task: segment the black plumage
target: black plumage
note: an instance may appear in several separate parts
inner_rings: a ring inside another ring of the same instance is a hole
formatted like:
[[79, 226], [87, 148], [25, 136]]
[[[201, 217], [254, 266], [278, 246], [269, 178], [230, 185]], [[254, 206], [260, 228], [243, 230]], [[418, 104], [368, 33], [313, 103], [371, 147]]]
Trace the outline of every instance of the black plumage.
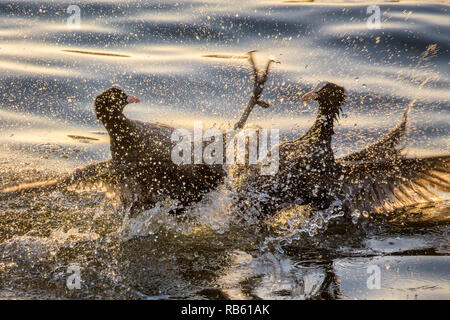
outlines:
[[[151, 208], [158, 202], [168, 197], [174, 200], [172, 213], [181, 213], [188, 206], [201, 200], [205, 194], [219, 185], [226, 175], [223, 165], [224, 161], [218, 164], [176, 164], [172, 158], [172, 151], [177, 143], [171, 140], [173, 131], [177, 128], [157, 123], [148, 123], [127, 118], [123, 112], [128, 103], [139, 102], [137, 98], [126, 94], [122, 89], [114, 87], [108, 89], [96, 97], [94, 105], [97, 118], [105, 126], [110, 138], [110, 147], [112, 159], [88, 165], [65, 177], [56, 180], [39, 182], [0, 190], [0, 200], [7, 200], [18, 196], [51, 192], [78, 183], [94, 183], [100, 180], [116, 188], [124, 207], [130, 210], [132, 216], [142, 210]], [[242, 129], [255, 105], [259, 105], [265, 108], [269, 106], [261, 97], [268, 75], [269, 68], [273, 60], [269, 60], [264, 70], [257, 70], [252, 51], [247, 54], [253, 70], [253, 90], [248, 103], [234, 129]], [[226, 137], [224, 133], [222, 139], [225, 149]], [[191, 144], [192, 153], [195, 150]]]
[[401, 122], [381, 139], [359, 151], [335, 160], [331, 144], [334, 122], [339, 116], [345, 97], [345, 89], [331, 83], [321, 83], [317, 89], [305, 95], [303, 100], [315, 100], [319, 103], [318, 114], [315, 122], [308, 132], [295, 140], [284, 142], [279, 145], [280, 159], [280, 170], [275, 176], [259, 176], [253, 171], [241, 180], [237, 188], [238, 200], [235, 205], [240, 209], [262, 217], [275, 214], [284, 208], [294, 205], [308, 205], [317, 210], [330, 209], [348, 216], [355, 213], [372, 213], [394, 209], [412, 204], [441, 200], [439, 192], [450, 192], [450, 156], [440, 156], [424, 158], [408, 158], [402, 155], [399, 145], [404, 136], [409, 110], [408, 106]]
[[331, 192], [335, 189], [334, 185], [340, 173], [339, 165], [336, 163], [331, 145], [334, 123], [338, 117], [345, 99], [345, 89], [333, 83], [326, 83], [320, 85], [313, 91], [303, 96], [303, 100], [313, 99], [319, 102], [318, 114], [312, 127], [303, 135], [296, 139], [280, 143], [278, 147], [279, 155], [279, 171], [273, 175], [262, 176], [254, 172], [247, 172], [247, 176], [242, 179], [237, 188], [238, 199], [236, 203], [240, 210], [251, 211], [255, 214], [263, 216], [275, 213], [279, 210], [294, 204], [302, 205], [311, 204], [318, 208], [328, 207], [332, 198]]

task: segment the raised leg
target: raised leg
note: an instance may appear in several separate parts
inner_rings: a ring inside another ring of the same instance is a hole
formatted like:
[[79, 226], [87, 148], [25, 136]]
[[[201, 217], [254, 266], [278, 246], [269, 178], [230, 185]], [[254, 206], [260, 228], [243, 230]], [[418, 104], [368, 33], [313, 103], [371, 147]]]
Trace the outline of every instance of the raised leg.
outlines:
[[258, 105], [264, 108], [269, 107], [269, 104], [265, 102], [260, 99], [266, 82], [268, 78], [268, 74], [270, 66], [275, 61], [271, 59], [267, 63], [265, 70], [258, 70], [255, 63], [254, 56], [254, 51], [248, 52], [249, 60], [253, 70], [253, 75], [254, 79], [253, 84], [253, 91], [251, 95], [250, 99], [246, 106], [240, 119], [234, 126], [234, 130], [242, 129], [255, 105]]

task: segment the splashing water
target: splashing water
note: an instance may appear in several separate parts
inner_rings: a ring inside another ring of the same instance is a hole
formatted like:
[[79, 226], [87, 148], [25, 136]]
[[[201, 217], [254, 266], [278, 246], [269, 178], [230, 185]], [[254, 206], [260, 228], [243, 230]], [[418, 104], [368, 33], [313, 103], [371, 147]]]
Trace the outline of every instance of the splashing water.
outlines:
[[[382, 18], [381, 30], [367, 30], [366, 4], [322, 4], [248, 1], [233, 1], [219, 5], [209, 2], [193, 1], [170, 3], [93, 1], [90, 6], [81, 6], [81, 29], [67, 29], [66, 1], [14, 1], [0, 4], [0, 68], [0, 187], [13, 186], [23, 183], [58, 178], [81, 166], [110, 158], [108, 135], [95, 119], [92, 102], [97, 94], [116, 83], [137, 97], [143, 102], [126, 109], [127, 116], [140, 120], [165, 123], [176, 127], [191, 127], [195, 120], [202, 120], [206, 126], [229, 128], [247, 101], [252, 85], [247, 64], [240, 56], [255, 48], [263, 58], [273, 54], [281, 63], [273, 67], [263, 95], [272, 107], [253, 111], [250, 121], [263, 128], [279, 128], [282, 140], [298, 137], [313, 123], [316, 106], [302, 106], [299, 98], [319, 80], [334, 81], [348, 89], [349, 98], [334, 136], [333, 147], [337, 157], [353, 152], [378, 139], [394, 125], [408, 105], [415, 107], [410, 114], [406, 151], [411, 155], [436, 155], [449, 153], [449, 136], [448, 8], [446, 4], [380, 3]], [[0, 298], [167, 299], [177, 298], [244, 299], [448, 298], [450, 283], [448, 276], [448, 241], [450, 206], [447, 201], [396, 210], [388, 215], [367, 218], [365, 212], [354, 212], [351, 221], [343, 227], [334, 225], [342, 218], [338, 210], [313, 211], [306, 207], [291, 207], [264, 221], [255, 218], [251, 211], [237, 217], [229, 210], [234, 193], [225, 183], [182, 216], [167, 215], [174, 203], [168, 200], [132, 219], [118, 204], [117, 195], [104, 186], [76, 186], [71, 189], [0, 203]], [[379, 265], [385, 279], [380, 290], [369, 290], [366, 285], [368, 266]], [[81, 290], [67, 289], [68, 266], [80, 266]]]

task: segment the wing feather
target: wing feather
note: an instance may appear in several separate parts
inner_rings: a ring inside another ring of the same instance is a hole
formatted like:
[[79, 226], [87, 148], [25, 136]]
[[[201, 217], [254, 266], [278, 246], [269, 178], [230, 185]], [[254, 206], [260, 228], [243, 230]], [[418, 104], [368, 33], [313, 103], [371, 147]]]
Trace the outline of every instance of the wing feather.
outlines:
[[396, 126], [387, 134], [383, 138], [359, 151], [343, 157], [338, 160], [341, 161], [363, 161], [379, 159], [393, 159], [399, 156], [402, 148], [396, 148], [404, 136], [406, 128], [408, 114], [409, 114], [411, 107], [409, 106], [404, 113], [401, 122]]
[[[450, 156], [437, 156], [439, 157], [417, 158], [398, 158], [393, 160], [353, 162], [341, 163], [345, 186], [343, 190], [352, 190], [352, 193], [345, 199], [353, 204], [346, 203], [348, 208], [364, 209], [370, 205], [377, 208], [377, 211], [390, 210], [401, 207], [424, 202], [433, 202], [442, 200], [442, 193], [450, 193]], [[439, 173], [436, 173], [436, 168], [440, 168]]]
[[108, 183], [113, 184], [113, 177], [110, 159], [105, 161], [97, 162], [76, 170], [70, 175], [55, 180], [41, 181], [32, 183], [24, 184], [17, 186], [0, 189], [0, 200], [3, 201], [9, 200], [26, 195], [35, 195], [52, 192], [58, 190], [63, 189], [71, 185], [79, 183], [95, 183], [101, 181]]

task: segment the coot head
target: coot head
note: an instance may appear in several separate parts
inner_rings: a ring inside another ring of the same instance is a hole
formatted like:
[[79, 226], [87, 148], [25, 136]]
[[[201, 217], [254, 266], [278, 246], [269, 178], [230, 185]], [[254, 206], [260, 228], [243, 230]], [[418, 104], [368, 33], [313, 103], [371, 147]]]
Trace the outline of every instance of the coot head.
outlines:
[[127, 104], [132, 103], [136, 103], [140, 101], [139, 99], [131, 95], [127, 95], [123, 89], [116, 87], [111, 87], [96, 97], [95, 102], [95, 111], [98, 119], [104, 122], [115, 118], [123, 114], [123, 110]]
[[309, 92], [302, 96], [302, 101], [316, 100], [319, 104], [319, 113], [324, 115], [328, 115], [336, 118], [339, 114], [346, 97], [345, 90], [344, 88], [333, 83], [329, 82], [320, 82], [313, 90]]

